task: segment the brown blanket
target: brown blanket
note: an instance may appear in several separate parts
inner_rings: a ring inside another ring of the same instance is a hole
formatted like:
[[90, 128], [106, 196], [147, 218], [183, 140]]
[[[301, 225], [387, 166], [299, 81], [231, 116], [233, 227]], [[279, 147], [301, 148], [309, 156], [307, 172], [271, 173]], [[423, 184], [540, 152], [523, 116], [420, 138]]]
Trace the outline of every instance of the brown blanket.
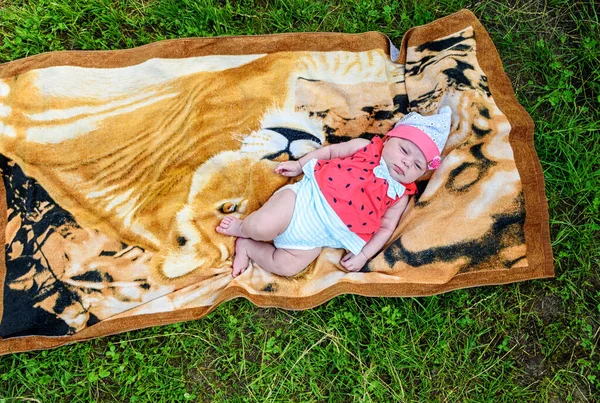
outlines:
[[[225, 301], [242, 295], [261, 307], [312, 308], [343, 292], [371, 296], [425, 296], [465, 287], [498, 284], [554, 276], [542, 170], [533, 145], [533, 122], [515, 96], [489, 35], [471, 12], [465, 10], [406, 32], [399, 54], [383, 34], [304, 33], [247, 37], [200, 38], [165, 41], [130, 50], [51, 52], [0, 65], [0, 233], [6, 254], [0, 254], [0, 354], [46, 348], [144, 327], [200, 318]], [[312, 265], [294, 278], [279, 277], [254, 266], [234, 280], [230, 274], [235, 239], [213, 231], [226, 214], [244, 218], [289, 180], [272, 172], [278, 161], [298, 158], [317, 147], [358, 137], [383, 136], [409, 110], [432, 113], [445, 104], [453, 108], [452, 127], [441, 167], [424, 179], [388, 245], [358, 273], [346, 273], [338, 262], [345, 251], [326, 248]]]

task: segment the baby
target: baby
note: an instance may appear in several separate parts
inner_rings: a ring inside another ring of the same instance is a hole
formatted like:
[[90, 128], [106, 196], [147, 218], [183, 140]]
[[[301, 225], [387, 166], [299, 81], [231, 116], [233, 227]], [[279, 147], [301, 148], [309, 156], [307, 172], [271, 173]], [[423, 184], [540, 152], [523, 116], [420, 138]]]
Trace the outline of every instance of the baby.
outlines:
[[[446, 105], [435, 115], [423, 116], [415, 112], [408, 113], [382, 140], [377, 135], [370, 140], [359, 138], [343, 143], [329, 145], [311, 152], [296, 161], [281, 162], [274, 171], [289, 178], [304, 173], [304, 178], [297, 183], [282, 187], [259, 209], [242, 220], [232, 217], [224, 217], [215, 231], [238, 237], [233, 264], [233, 278], [246, 271], [251, 260], [267, 271], [284, 276], [293, 276], [301, 271], [317, 258], [323, 247], [342, 248], [350, 251], [341, 259], [341, 264], [347, 271], [359, 271], [369, 259], [379, 252], [390, 238], [406, 208], [410, 195], [417, 193], [414, 181], [430, 170], [437, 168], [450, 130], [451, 109]], [[274, 245], [264, 241], [272, 240]]]

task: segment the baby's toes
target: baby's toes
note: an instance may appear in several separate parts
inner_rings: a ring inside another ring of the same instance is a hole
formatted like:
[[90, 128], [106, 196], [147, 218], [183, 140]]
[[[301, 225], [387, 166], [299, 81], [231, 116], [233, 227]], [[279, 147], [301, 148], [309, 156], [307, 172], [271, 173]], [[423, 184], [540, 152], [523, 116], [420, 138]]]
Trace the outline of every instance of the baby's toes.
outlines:
[[227, 229], [230, 225], [232, 221], [232, 218], [230, 217], [224, 217], [221, 222], [220, 221], [219, 227], [223, 229]]
[[240, 267], [236, 275], [235, 275], [232, 277], [236, 277], [242, 274], [248, 269], [249, 265], [249, 262], [248, 265], [244, 266], [245, 267]]

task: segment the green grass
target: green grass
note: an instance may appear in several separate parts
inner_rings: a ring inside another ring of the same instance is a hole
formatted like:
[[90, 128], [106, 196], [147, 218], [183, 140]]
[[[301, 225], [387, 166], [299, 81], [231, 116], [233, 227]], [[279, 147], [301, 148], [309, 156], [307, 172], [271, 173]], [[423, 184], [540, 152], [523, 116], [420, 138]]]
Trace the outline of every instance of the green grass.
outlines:
[[52, 50], [128, 48], [168, 38], [308, 31], [360, 32], [374, 29], [387, 34], [398, 44], [405, 30], [468, 7], [478, 16], [494, 40], [519, 99], [536, 122], [535, 142], [545, 175], [557, 279], [462, 290], [425, 298], [364, 298], [345, 294], [313, 310], [298, 312], [258, 308], [241, 298], [224, 304], [202, 320], [136, 331], [48, 351], [17, 354], [0, 358], [0, 402], [34, 401], [47, 402], [307, 401], [422, 402], [587, 402], [600, 401], [600, 194], [600, 46], [599, 9], [592, 1], [572, 2], [567, 0], [484, 2], [453, 0], [439, 1], [310, 1], [306, 0], [242, 1], [141, 0], [99, 1], [42, 0], [29, 2], [8, 0], [0, 10], [0, 63]]

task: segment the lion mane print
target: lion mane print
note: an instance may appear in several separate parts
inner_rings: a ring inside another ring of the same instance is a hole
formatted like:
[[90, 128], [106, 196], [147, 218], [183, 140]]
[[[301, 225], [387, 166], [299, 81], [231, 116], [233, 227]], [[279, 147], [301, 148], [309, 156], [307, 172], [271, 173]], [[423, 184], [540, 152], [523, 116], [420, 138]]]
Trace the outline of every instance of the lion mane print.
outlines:
[[[524, 231], [525, 207], [521, 181], [509, 141], [511, 126], [492, 98], [485, 76], [477, 61], [474, 30], [469, 28], [406, 50], [406, 64], [393, 63], [383, 50], [310, 52], [292, 51], [261, 54], [153, 59], [129, 67], [95, 68], [60, 66], [35, 69], [0, 80], [0, 165], [7, 198], [6, 275], [0, 337], [74, 334], [102, 320], [212, 305], [224, 291], [237, 286], [252, 295], [300, 298], [314, 295], [338, 284], [446, 283], [459, 273], [527, 267]], [[441, 167], [424, 178], [388, 245], [358, 273], [346, 273], [338, 262], [345, 251], [325, 248], [315, 262], [294, 278], [279, 277], [254, 265], [234, 280], [230, 274], [235, 238], [216, 233], [215, 228], [226, 215], [242, 218], [261, 207], [278, 188], [301, 178], [284, 178], [273, 171], [279, 161], [294, 160], [319, 147], [360, 137], [383, 136], [407, 112], [434, 113], [445, 104], [452, 108], [452, 127]]]

